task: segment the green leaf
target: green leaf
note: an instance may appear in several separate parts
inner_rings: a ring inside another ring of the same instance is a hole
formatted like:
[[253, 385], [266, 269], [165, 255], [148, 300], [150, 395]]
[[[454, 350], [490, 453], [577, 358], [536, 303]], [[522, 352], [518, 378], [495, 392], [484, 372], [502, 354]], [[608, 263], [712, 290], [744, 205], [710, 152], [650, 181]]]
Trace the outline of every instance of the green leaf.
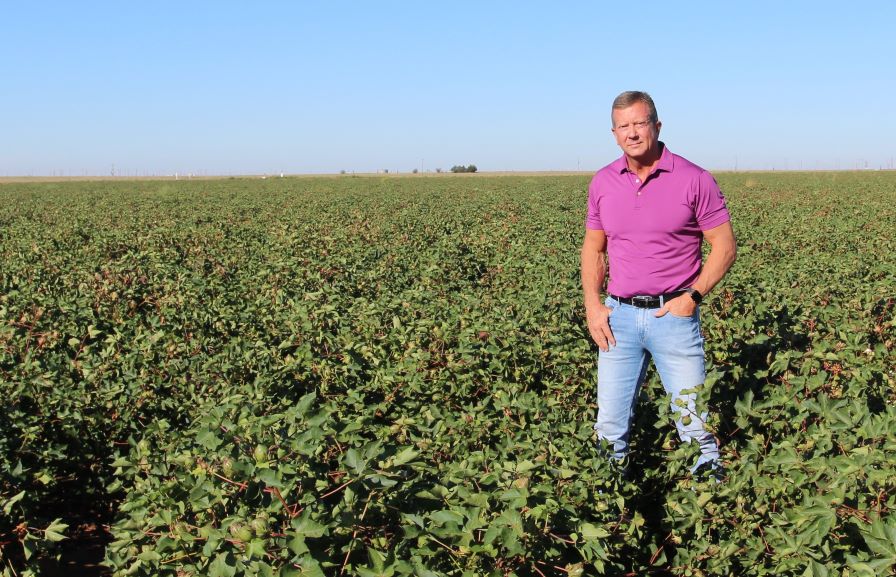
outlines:
[[253, 539], [249, 541], [246, 547], [246, 551], [247, 555], [251, 558], [264, 558], [266, 552], [265, 541], [262, 539]]
[[68, 538], [64, 535], [64, 531], [68, 528], [67, 524], [61, 522], [61, 519], [55, 519], [44, 531], [44, 535], [47, 540], [54, 542], [57, 542]]
[[138, 560], [157, 563], [161, 561], [161, 557], [159, 553], [152, 549], [146, 549], [136, 556]]
[[209, 577], [234, 577], [236, 573], [236, 569], [235, 564], [231, 565], [227, 561], [228, 554], [224, 553], [219, 553], [214, 560], [209, 566]]
[[429, 515], [431, 520], [441, 525], [448, 524], [446, 523], [462, 524], [464, 520], [464, 516], [455, 511], [446, 509], [434, 512]]
[[309, 548], [305, 542], [305, 537], [299, 534], [294, 534], [287, 542], [287, 547], [293, 554], [298, 555], [302, 555], [309, 552]]
[[406, 447], [392, 458], [392, 466], [400, 466], [410, 462], [414, 460], [420, 453], [412, 447]]
[[316, 560], [309, 556], [306, 556], [299, 560], [298, 564], [300, 569], [300, 575], [303, 577], [326, 577], [319, 564]]
[[585, 523], [580, 526], [579, 532], [585, 540], [604, 539], [610, 536], [610, 533], [605, 528], [596, 526], [590, 523]]
[[3, 510], [6, 515], [10, 515], [12, 507], [26, 495], [26, 491], [21, 491], [6, 501], [3, 506]]
[[349, 448], [343, 456], [343, 464], [356, 474], [358, 474], [362, 471], [366, 464], [359, 454], [354, 448]]
[[256, 472], [256, 478], [267, 486], [279, 488], [283, 488], [284, 486], [280, 478], [279, 472], [272, 469], [261, 469]]
[[212, 451], [216, 450], [220, 446], [222, 442], [216, 435], [214, 431], [208, 430], [201, 430], [196, 436], [196, 441], [204, 447]]
[[311, 518], [309, 514], [305, 514], [292, 521], [291, 526], [295, 533], [304, 537], [317, 538], [324, 536], [327, 532], [327, 527], [317, 522]]

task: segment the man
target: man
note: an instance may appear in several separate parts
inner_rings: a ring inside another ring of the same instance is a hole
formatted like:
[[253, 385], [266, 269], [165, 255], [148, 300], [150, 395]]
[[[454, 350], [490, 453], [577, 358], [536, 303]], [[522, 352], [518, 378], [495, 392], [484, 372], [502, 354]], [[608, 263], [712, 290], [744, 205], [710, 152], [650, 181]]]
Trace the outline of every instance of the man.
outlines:
[[[718, 469], [719, 450], [715, 438], [705, 427], [705, 413], [696, 414], [696, 390], [705, 380], [703, 341], [700, 329], [698, 304], [728, 272], [736, 257], [736, 245], [724, 197], [711, 174], [672, 152], [658, 139], [661, 127], [652, 98], [644, 92], [624, 92], [616, 98], [611, 109], [612, 131], [624, 155], [596, 173], [590, 184], [585, 236], [581, 252], [581, 270], [588, 329], [598, 348], [598, 413], [595, 428], [600, 439], [612, 445], [612, 458], [622, 461], [628, 453], [631, 417], [651, 357], [669, 396], [678, 431], [683, 442], [698, 441], [702, 453], [690, 470], [694, 472], [703, 465]], [[705, 238], [712, 250], [703, 264], [701, 244]], [[607, 271], [607, 253], [610, 277], [605, 300], [601, 293]]]

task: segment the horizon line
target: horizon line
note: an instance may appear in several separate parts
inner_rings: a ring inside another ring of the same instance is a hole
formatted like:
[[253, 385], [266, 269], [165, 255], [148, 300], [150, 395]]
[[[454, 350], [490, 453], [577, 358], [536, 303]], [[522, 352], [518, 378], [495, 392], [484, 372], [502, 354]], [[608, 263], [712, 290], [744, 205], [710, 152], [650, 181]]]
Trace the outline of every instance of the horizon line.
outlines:
[[[596, 174], [597, 170], [512, 170], [478, 171], [474, 173], [454, 173], [450, 171], [404, 172], [393, 172], [387, 171], [365, 172], [304, 173], [300, 172], [294, 173], [281, 172], [271, 173], [201, 174], [192, 173], [184, 174], [177, 173], [133, 175], [104, 175], [96, 174], [74, 175], [10, 175], [0, 176], [0, 183], [94, 181], [151, 181], [156, 180], [171, 181], [246, 179], [314, 178], [363, 177], [404, 177], [408, 178], [443, 177], [512, 176], [588, 176]], [[706, 169], [713, 174], [768, 173], [883, 172], [896, 172], [896, 168], [845, 168], [753, 169]]]

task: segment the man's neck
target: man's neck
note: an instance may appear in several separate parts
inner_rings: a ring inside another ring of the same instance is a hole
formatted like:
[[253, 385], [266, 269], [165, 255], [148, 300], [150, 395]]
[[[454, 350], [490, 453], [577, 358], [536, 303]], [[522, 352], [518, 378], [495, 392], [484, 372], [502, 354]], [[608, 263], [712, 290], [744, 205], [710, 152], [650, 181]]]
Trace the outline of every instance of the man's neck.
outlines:
[[651, 173], [658, 163], [662, 155], [663, 146], [660, 142], [655, 149], [640, 157], [633, 157], [626, 155], [626, 161], [628, 169], [639, 176], [642, 181]]

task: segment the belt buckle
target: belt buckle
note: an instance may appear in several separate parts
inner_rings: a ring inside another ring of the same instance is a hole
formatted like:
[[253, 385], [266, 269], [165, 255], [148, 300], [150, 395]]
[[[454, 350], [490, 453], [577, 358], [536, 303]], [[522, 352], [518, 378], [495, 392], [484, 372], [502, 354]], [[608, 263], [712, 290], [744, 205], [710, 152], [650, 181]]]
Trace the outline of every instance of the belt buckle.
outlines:
[[654, 300], [652, 296], [640, 295], [631, 297], [632, 305], [638, 308], [650, 308], [650, 303]]

